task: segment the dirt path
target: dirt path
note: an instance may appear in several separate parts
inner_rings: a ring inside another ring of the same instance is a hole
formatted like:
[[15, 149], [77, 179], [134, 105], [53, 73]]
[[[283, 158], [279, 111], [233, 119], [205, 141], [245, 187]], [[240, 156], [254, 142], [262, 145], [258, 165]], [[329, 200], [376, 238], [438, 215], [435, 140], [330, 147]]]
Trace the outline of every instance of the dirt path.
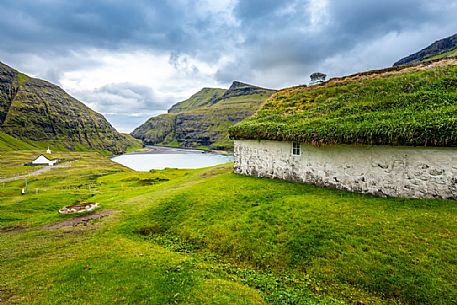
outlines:
[[65, 227], [70, 227], [80, 225], [84, 225], [88, 223], [89, 221], [94, 220], [100, 219], [102, 218], [110, 215], [118, 211], [116, 210], [106, 210], [94, 214], [78, 216], [74, 218], [65, 220], [55, 224], [47, 226], [48, 230], [53, 230]]
[[36, 176], [48, 171], [52, 169], [53, 168], [64, 168], [70, 166], [71, 162], [67, 162], [67, 163], [61, 165], [51, 166], [47, 166], [43, 168], [41, 168], [31, 173], [25, 175], [17, 176], [6, 178], [0, 179], [0, 183], [14, 181], [24, 179], [28, 177]]

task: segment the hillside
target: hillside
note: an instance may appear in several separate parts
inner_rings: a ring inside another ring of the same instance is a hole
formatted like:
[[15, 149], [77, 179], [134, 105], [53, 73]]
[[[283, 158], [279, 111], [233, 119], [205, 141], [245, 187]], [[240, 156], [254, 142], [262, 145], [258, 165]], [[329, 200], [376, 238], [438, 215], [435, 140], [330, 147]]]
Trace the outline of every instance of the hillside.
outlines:
[[115, 153], [123, 152], [129, 147], [138, 143], [129, 136], [123, 135], [117, 132], [102, 115], [92, 110], [79, 101], [69, 95], [62, 89], [48, 82], [30, 77], [15, 70], [4, 64], [0, 63], [0, 131], [19, 139], [39, 142], [55, 148], [74, 150], [105, 150]]
[[206, 106], [210, 106], [216, 102], [216, 101], [222, 97], [226, 90], [218, 88], [204, 88], [193, 95], [188, 99], [178, 103], [172, 106], [168, 111], [168, 113], [179, 113], [187, 111], [191, 111]]
[[[37, 149], [37, 146], [17, 139], [9, 135], [2, 132], [0, 132], [0, 151], [5, 151], [26, 150], [30, 150]], [[43, 148], [45, 147], [40, 147]]]
[[[277, 305], [281, 304], [334, 305], [455, 305], [457, 276], [457, 206], [453, 200], [429, 200], [381, 198], [277, 180], [235, 175], [230, 165], [194, 170], [165, 169], [148, 172], [134, 172], [93, 152], [64, 152], [53, 154], [56, 158], [74, 162], [28, 179], [29, 194], [21, 195], [19, 189], [25, 186], [23, 180], [2, 183], [0, 191], [0, 298], [4, 304], [118, 304], [196, 305], [211, 304]], [[14, 153], [0, 153], [0, 178], [30, 170], [24, 163], [37, 155], [32, 151]], [[97, 202], [100, 206], [97, 210], [81, 215], [62, 215], [57, 212], [62, 207], [82, 202]]]
[[394, 66], [407, 65], [429, 60], [437, 59], [452, 56], [457, 56], [457, 34], [440, 40], [435, 42], [426, 48], [416, 53], [402, 59], [393, 64]]
[[153, 144], [185, 147], [230, 150], [234, 144], [229, 140], [227, 131], [230, 126], [254, 114], [261, 105], [274, 91], [238, 82], [234, 82], [228, 90], [213, 88], [204, 88], [190, 98], [171, 107], [167, 114], [163, 114], [150, 119], [131, 133], [134, 137], [140, 139], [146, 144]]
[[300, 86], [281, 90], [269, 99], [257, 114], [230, 129], [231, 137], [238, 139], [263, 139], [304, 142], [317, 145], [338, 143], [343, 144], [356, 144], [418, 145], [435, 146], [457, 146], [457, 58], [450, 58], [419, 64], [415, 66], [398, 67], [377, 71], [373, 71], [331, 80], [321, 85], [308, 87]]

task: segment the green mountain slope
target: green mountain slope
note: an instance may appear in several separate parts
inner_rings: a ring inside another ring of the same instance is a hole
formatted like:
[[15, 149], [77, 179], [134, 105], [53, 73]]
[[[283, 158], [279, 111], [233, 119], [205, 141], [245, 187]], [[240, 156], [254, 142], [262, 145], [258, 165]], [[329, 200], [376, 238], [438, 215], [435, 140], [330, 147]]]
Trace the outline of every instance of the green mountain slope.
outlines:
[[2, 132], [0, 132], [0, 151], [5, 151], [26, 150], [31, 150], [39, 148], [37, 146], [17, 139], [9, 135]]
[[216, 102], [223, 95], [226, 90], [217, 88], [204, 88], [186, 100], [178, 103], [172, 106], [168, 111], [170, 113], [177, 113], [194, 110], [205, 106], [209, 106]]
[[451, 56], [457, 56], [457, 34], [454, 35], [440, 40], [439, 40], [432, 44], [426, 48], [416, 53], [402, 59], [393, 64], [395, 66], [405, 65], [417, 63], [424, 61], [438, 59]]
[[424, 145], [429, 146], [457, 146], [457, 58], [450, 58], [431, 62], [422, 63], [415, 66], [398, 67], [377, 71], [369, 72], [332, 80], [321, 85], [308, 87], [302, 86], [281, 90], [270, 99], [256, 115], [231, 128], [230, 133], [234, 139], [258, 139], [296, 141], [318, 145], [339, 143], [348, 144]]
[[131, 146], [137, 144], [131, 137], [118, 133], [107, 121], [102, 115], [92, 110], [68, 94], [60, 88], [48, 82], [26, 76], [4, 64], [0, 63], [0, 131], [19, 139], [23, 139], [35, 141], [60, 149], [81, 150], [91, 149], [96, 150], [106, 150], [116, 154], [122, 152]]
[[212, 88], [204, 88], [190, 98], [171, 107], [168, 113], [153, 117], [132, 132], [133, 137], [140, 139], [146, 144], [170, 145], [184, 147], [230, 150], [233, 146], [233, 142], [228, 138], [228, 128], [234, 124], [254, 114], [255, 112], [274, 91], [238, 82], [234, 82], [228, 90]]

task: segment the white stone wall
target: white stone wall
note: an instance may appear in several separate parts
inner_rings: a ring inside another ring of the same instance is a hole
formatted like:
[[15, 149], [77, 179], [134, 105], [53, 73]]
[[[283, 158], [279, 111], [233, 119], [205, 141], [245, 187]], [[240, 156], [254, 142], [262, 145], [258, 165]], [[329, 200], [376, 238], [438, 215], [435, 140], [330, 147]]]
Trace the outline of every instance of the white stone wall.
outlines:
[[303, 182], [364, 193], [370, 193], [382, 196], [392, 196], [422, 198], [452, 198], [457, 199], [457, 149], [453, 148], [401, 147], [390, 146], [346, 145], [328, 145], [317, 147], [311, 145], [301, 144], [301, 156], [292, 156], [292, 143], [276, 141], [236, 140], [234, 149], [235, 159], [235, 172], [246, 175], [276, 178]]

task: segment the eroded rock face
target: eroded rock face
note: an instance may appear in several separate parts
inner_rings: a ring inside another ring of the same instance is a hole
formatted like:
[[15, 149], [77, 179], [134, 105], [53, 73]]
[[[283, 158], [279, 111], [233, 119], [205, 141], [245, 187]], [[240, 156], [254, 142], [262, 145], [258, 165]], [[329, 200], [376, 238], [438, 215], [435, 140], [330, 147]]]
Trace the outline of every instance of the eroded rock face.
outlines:
[[275, 141], [235, 140], [235, 160], [234, 169], [236, 173], [253, 176], [276, 178], [347, 190], [355, 192], [374, 194], [380, 196], [386, 196], [420, 198], [457, 198], [457, 149], [453, 148], [405, 147], [356, 145], [329, 145], [317, 147], [301, 144], [301, 154], [297, 156], [292, 156], [292, 143]]
[[145, 144], [176, 145], [186, 148], [199, 147], [207, 147], [211, 149], [229, 150], [233, 148], [233, 143], [228, 136], [228, 128], [238, 122], [254, 114], [266, 99], [273, 94], [274, 90], [265, 89], [235, 81], [228, 90], [205, 88], [187, 100], [179, 103], [170, 108], [169, 113], [160, 115], [152, 118], [131, 133], [134, 137], [142, 140]]
[[42, 80], [31, 78], [5, 65], [0, 63], [0, 130], [17, 138], [30, 140], [54, 142], [69, 149], [74, 149], [80, 147], [99, 150], [108, 150], [115, 153], [123, 152], [126, 148], [132, 144], [125, 136], [117, 132], [105, 118], [69, 95], [59, 87]]

